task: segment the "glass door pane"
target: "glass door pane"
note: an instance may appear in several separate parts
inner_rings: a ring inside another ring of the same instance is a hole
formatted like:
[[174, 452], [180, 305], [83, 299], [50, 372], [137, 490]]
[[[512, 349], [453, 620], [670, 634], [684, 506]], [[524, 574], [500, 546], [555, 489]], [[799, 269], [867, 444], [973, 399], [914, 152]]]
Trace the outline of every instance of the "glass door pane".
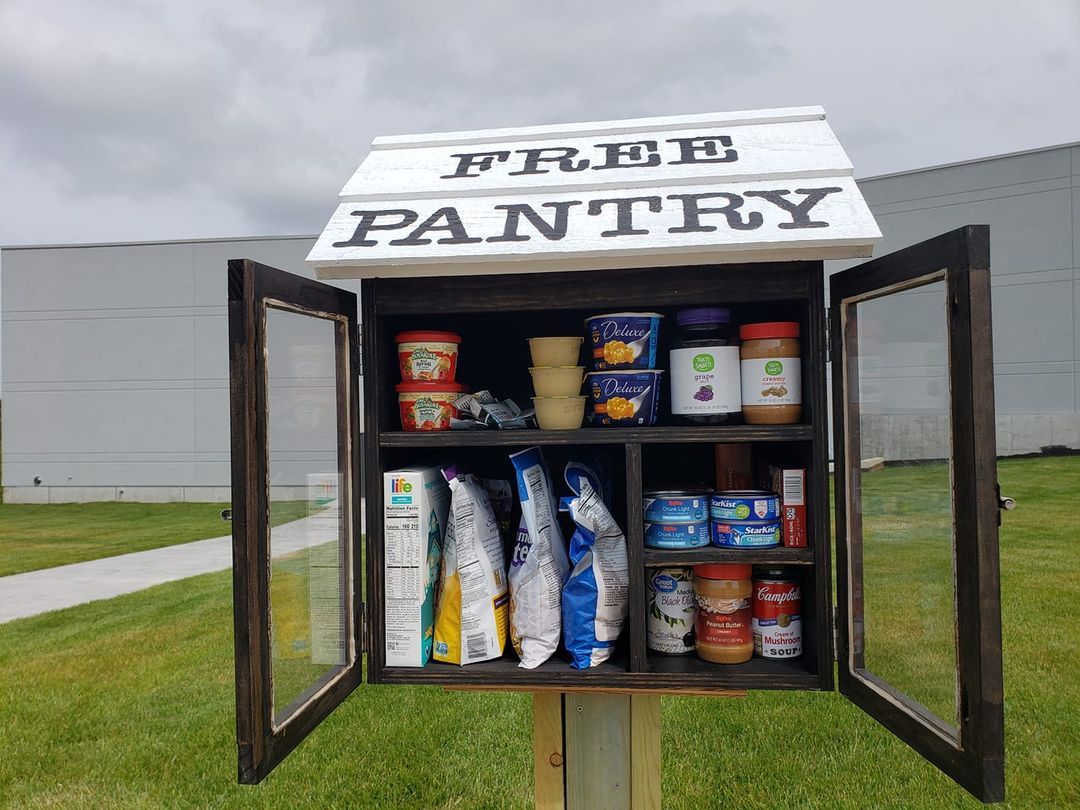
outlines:
[[270, 517], [270, 561], [269, 584], [273, 724], [277, 727], [348, 664], [348, 615], [342, 595], [350, 587], [347, 553], [340, 508], [339, 420], [335, 360], [340, 321], [316, 318], [268, 305], [266, 312], [266, 342], [268, 470]]
[[855, 602], [851, 668], [856, 675], [926, 708], [952, 736], [958, 735], [955, 557], [948, 354], [947, 290], [943, 277], [911, 289], [847, 303], [844, 311], [849, 370], [848, 428], [857, 433], [858, 453], [848, 457], [850, 550], [852, 577], [861, 580], [861, 601]]

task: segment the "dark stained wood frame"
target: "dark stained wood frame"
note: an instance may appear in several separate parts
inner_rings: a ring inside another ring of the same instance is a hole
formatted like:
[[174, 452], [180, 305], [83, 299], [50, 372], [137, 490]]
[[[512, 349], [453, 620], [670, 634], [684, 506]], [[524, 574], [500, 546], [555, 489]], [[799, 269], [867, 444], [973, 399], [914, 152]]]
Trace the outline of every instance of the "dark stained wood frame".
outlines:
[[[361, 285], [365, 387], [364, 417], [367, 583], [369, 610], [368, 681], [374, 683], [430, 684], [528, 690], [559, 685], [566, 689], [599, 688], [625, 692], [716, 693], [738, 688], [828, 690], [834, 687], [827, 469], [828, 449], [824, 284], [822, 262], [786, 262], [708, 267], [653, 268], [562, 273], [525, 273], [483, 277], [455, 276], [362, 280]], [[381, 480], [387, 451], [394, 448], [427, 449], [437, 458], [462, 447], [523, 446], [605, 444], [624, 446], [629, 564], [632, 573], [625, 659], [587, 671], [572, 670], [566, 663], [551, 661], [534, 670], [522, 670], [509, 660], [459, 667], [434, 662], [423, 668], [386, 667], [384, 658], [382, 496]], [[388, 317], [574, 309], [604, 310], [688, 306], [719, 299], [732, 303], [799, 301], [805, 308], [804, 357], [813, 358], [814, 373], [804, 373], [804, 400], [812, 405], [813, 423], [787, 426], [749, 425], [706, 427], [661, 426], [635, 429], [552, 431], [533, 430], [402, 433], [396, 417], [382, 410], [377, 392], [392, 390], [398, 369], [390, 363], [392, 334], [381, 326]], [[689, 552], [681, 564], [737, 558], [745, 562], [799, 565], [815, 582], [816, 601], [807, 607], [815, 626], [815, 668], [796, 662], [754, 660], [731, 668], [682, 659], [658, 660], [649, 657], [645, 646], [644, 567], [662, 558], [643, 547], [641, 508], [643, 445], [661, 443], [754, 442], [801, 443], [808, 449], [812, 548], [734, 552], [715, 548]]]
[[[1004, 747], [996, 463], [988, 226], [978, 225], [960, 229], [833, 275], [831, 285], [835, 462], [839, 687], [841, 692], [983, 802], [1004, 800]], [[849, 465], [859, 458], [858, 402], [847, 401], [857, 388], [857, 357], [848, 349], [856, 335], [852, 305], [893, 288], [907, 289], [944, 278], [947, 295], [951, 407], [959, 729], [947, 727], [932, 713], [862, 667], [860, 646], [862, 592], [859, 515], [848, 507], [857, 500], [858, 477], [848, 480]]]
[[[359, 402], [356, 297], [353, 293], [246, 260], [229, 260], [228, 282], [233, 520], [233, 578], [238, 760], [238, 776], [240, 783], [258, 783], [362, 681], [363, 620], [360, 588], [361, 576], [359, 501], [360, 470], [358, 406]], [[273, 721], [269, 585], [269, 518], [267, 400], [264, 348], [266, 344], [266, 309], [268, 305], [298, 314], [327, 319], [335, 324], [335, 346], [342, 541], [348, 582], [342, 593], [348, 639], [346, 665], [333, 676], [322, 679], [305, 702], [290, 708], [292, 714], [276, 728]]]

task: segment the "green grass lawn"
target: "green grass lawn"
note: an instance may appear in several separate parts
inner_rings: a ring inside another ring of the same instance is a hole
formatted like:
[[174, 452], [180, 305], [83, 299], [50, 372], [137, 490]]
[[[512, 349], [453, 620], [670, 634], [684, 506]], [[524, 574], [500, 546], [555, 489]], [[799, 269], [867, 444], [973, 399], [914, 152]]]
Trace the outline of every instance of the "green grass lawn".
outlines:
[[[531, 806], [531, 703], [528, 695], [448, 693], [433, 687], [362, 686], [259, 787], [235, 785], [230, 574], [222, 572], [157, 587], [143, 592], [0, 626], [0, 695], [4, 695], [4, 756], [0, 758], [0, 803], [21, 807], [285, 807], [511, 808]], [[753, 693], [745, 699], [664, 698], [663, 761], [665, 807], [693, 809], [719, 807], [926, 808], [979, 806], [964, 791], [836, 693]], [[1079, 647], [1068, 629], [1080, 622], [1080, 578], [1076, 573], [1076, 505], [1080, 484], [1080, 458], [1005, 461], [1001, 465], [1002, 488], [1019, 502], [1002, 532], [1002, 552], [1008, 792], [1012, 808], [1074, 807], [1080, 794], [1080, 693], [1071, 674]], [[888, 485], [888, 470], [876, 485]]]
[[[230, 504], [198, 503], [132, 503], [98, 502], [75, 504], [0, 504], [0, 576], [221, 536], [230, 534], [230, 524], [221, 520], [220, 512]], [[277, 501], [273, 503], [275, 524], [306, 515], [307, 504], [303, 501]]]

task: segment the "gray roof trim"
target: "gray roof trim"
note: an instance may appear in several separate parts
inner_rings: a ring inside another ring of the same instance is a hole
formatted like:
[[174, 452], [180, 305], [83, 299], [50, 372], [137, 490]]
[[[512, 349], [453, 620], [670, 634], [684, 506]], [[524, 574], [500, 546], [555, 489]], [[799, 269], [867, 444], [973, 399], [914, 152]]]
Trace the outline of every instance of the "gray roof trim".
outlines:
[[277, 235], [234, 237], [213, 237], [165, 240], [153, 240], [118, 242], [51, 244], [0, 245], [0, 250], [6, 251], [19, 250], [67, 249], [100, 248], [165, 245], [201, 244], [231, 242], [284, 241], [292, 240], [313, 241], [318, 238], [318, 234], [302, 235], [293, 234], [291, 235]]
[[892, 178], [902, 176], [906, 176], [943, 169], [1039, 153], [1071, 148], [1080, 146], [1080, 141], [1073, 141], [1058, 144], [978, 157], [951, 162], [864, 177], [856, 176], [856, 182], [861, 182]]

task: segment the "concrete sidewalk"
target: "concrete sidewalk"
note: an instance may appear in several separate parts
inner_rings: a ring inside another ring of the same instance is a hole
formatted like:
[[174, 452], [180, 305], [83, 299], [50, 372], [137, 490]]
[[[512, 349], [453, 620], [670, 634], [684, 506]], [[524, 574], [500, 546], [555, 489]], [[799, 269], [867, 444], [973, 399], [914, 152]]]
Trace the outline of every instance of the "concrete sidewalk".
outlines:
[[[0, 577], [0, 623], [138, 591], [156, 585], [197, 575], [232, 568], [232, 540], [231, 535], [161, 548]], [[273, 527], [272, 543], [274, 557], [328, 541], [328, 522], [318, 517], [310, 517]]]

